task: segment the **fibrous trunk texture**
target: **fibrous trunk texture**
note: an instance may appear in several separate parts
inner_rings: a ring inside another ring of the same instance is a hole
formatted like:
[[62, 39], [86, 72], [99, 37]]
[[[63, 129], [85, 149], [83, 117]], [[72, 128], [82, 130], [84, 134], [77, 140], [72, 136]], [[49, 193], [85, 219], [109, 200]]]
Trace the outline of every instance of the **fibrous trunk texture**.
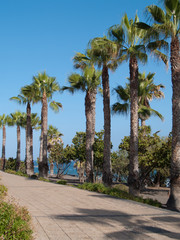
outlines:
[[41, 128], [41, 136], [40, 151], [39, 168], [39, 176], [42, 177], [47, 177], [48, 175], [48, 171], [49, 169], [47, 160], [47, 113], [48, 115], [47, 109], [48, 111], [47, 100], [46, 93], [44, 90], [42, 101], [42, 111]]
[[104, 141], [103, 160], [103, 178], [102, 178], [105, 185], [111, 185], [112, 183], [112, 178], [111, 159], [111, 127], [110, 108], [110, 98], [109, 79], [108, 68], [106, 64], [103, 65], [102, 76], [103, 94], [103, 102], [104, 120]]
[[130, 122], [130, 153], [129, 160], [130, 158], [129, 169], [129, 175], [128, 179], [129, 189], [130, 194], [137, 195], [139, 195], [139, 174], [138, 153], [138, 67], [137, 60], [135, 57], [131, 57], [129, 62], [130, 76], [130, 115], [131, 113]]
[[85, 104], [86, 122], [86, 181], [89, 182], [93, 182], [94, 177], [93, 176], [93, 167], [94, 157], [93, 148], [95, 133], [95, 112], [96, 94], [96, 90], [87, 91], [85, 99]]
[[20, 167], [20, 126], [17, 126], [17, 148], [16, 163], [16, 171], [18, 171]]
[[5, 157], [5, 151], [6, 137], [6, 128], [4, 124], [3, 126], [3, 137], [2, 152], [2, 170], [5, 171], [5, 160], [6, 162]]
[[171, 178], [170, 195], [167, 204], [168, 208], [180, 211], [180, 63], [179, 46], [179, 42], [178, 37], [174, 37], [171, 42], [171, 57], [170, 61], [171, 61], [172, 86], [173, 90], [172, 103], [172, 112], [173, 116], [172, 121], [172, 149], [171, 168]]
[[30, 176], [34, 174], [34, 167], [33, 160], [31, 152], [31, 127], [32, 129], [31, 124], [31, 110], [30, 103], [28, 103], [27, 106], [27, 126], [26, 135], [27, 133], [26, 139], [27, 143], [26, 144], [26, 171], [29, 176], [30, 174]]

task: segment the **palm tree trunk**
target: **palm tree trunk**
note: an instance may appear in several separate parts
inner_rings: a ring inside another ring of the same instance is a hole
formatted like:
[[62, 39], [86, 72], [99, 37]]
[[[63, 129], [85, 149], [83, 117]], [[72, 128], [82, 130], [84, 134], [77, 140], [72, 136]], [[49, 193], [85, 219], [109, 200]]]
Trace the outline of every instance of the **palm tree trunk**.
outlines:
[[104, 141], [103, 160], [103, 180], [104, 184], [109, 185], [113, 184], [112, 183], [112, 177], [111, 160], [110, 156], [111, 152], [111, 127], [110, 108], [110, 98], [109, 79], [108, 68], [106, 64], [103, 65], [102, 76], [103, 94], [103, 102], [104, 120]]
[[3, 137], [2, 152], [2, 162], [3, 160], [2, 165], [2, 170], [5, 171], [5, 160], [6, 162], [5, 157], [5, 150], [6, 136], [6, 128], [4, 124], [3, 127]]
[[93, 181], [94, 183], [94, 152], [93, 147], [95, 139], [95, 125], [96, 109], [96, 99], [97, 91], [95, 88], [93, 91], [92, 89], [91, 98], [91, 109], [92, 125], [91, 141], [92, 147], [92, 168], [93, 176], [92, 174]]
[[42, 125], [43, 121], [43, 106], [41, 109], [41, 128], [40, 143], [40, 149], [39, 156], [39, 160], [38, 167], [40, 173], [41, 170], [40, 163], [42, 163], [43, 159], [43, 123]]
[[141, 119], [141, 127], [142, 127], [146, 126], [145, 121], [144, 119]]
[[171, 168], [171, 180], [170, 195], [167, 204], [168, 208], [180, 211], [180, 93], [180, 63], [179, 46], [179, 42], [178, 37], [174, 37], [171, 41], [171, 57], [170, 59], [171, 63], [172, 85], [173, 90], [172, 103], [172, 111], [173, 115], [172, 126], [172, 149]]
[[27, 133], [26, 131], [27, 135], [27, 139], [26, 137], [27, 142], [26, 147], [26, 165], [27, 169], [26, 170], [27, 174], [31, 176], [32, 175], [34, 174], [34, 170], [33, 161], [31, 153], [31, 107], [29, 102], [28, 101], [27, 108]]
[[[86, 181], [89, 182], [93, 182], [93, 160], [94, 156], [93, 152], [93, 148], [95, 133], [95, 116], [93, 116], [93, 114], [95, 115], [95, 106], [94, 91], [87, 91], [85, 99], [85, 104], [86, 122]], [[95, 99], [96, 97], [96, 91], [95, 93]]]
[[33, 129], [31, 125], [30, 138], [30, 149], [32, 161], [32, 166], [31, 166], [33, 170], [33, 174], [34, 172], [34, 167], [33, 154]]
[[48, 111], [47, 100], [46, 93], [44, 90], [42, 101], [42, 123], [41, 127], [42, 147], [42, 159], [40, 159], [39, 164], [39, 176], [42, 177], [47, 177], [49, 168], [48, 166], [47, 157], [47, 119]]
[[17, 149], [16, 164], [16, 171], [19, 171], [20, 165], [20, 127], [21, 126], [17, 125]]
[[135, 57], [131, 57], [129, 62], [130, 74], [130, 108], [131, 116], [130, 125], [131, 123], [130, 130], [130, 154], [129, 175], [128, 182], [129, 186], [129, 193], [135, 195], [139, 195], [139, 174], [138, 153], [138, 65], [137, 60]]

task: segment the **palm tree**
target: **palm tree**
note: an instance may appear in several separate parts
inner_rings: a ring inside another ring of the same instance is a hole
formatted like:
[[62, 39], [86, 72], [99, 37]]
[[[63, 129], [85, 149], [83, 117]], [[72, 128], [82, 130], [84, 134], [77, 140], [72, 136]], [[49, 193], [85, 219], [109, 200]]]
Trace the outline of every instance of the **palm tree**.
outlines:
[[[89, 182], [93, 182], [94, 180], [93, 172], [94, 166], [94, 153], [93, 146], [95, 139], [95, 126], [96, 106], [97, 85], [97, 79], [92, 78], [92, 81], [89, 81], [89, 90], [89, 94], [87, 94], [87, 98], [85, 98], [85, 104], [86, 124], [86, 162], [85, 166], [86, 172], [86, 181]], [[78, 53], [77, 52], [73, 59], [74, 63], [74, 67], [77, 69], [85, 70], [86, 66], [92, 69], [92, 74], [94, 71], [94, 63], [92, 58], [90, 49], [86, 49], [86, 54]], [[90, 103], [88, 105], [88, 99], [90, 99]], [[101, 88], [99, 88], [100, 93], [101, 92]], [[86, 102], [88, 107], [86, 109]], [[95, 84], [93, 83], [94, 81], [95, 80]]]
[[155, 5], [151, 5], [147, 7], [147, 10], [154, 22], [152, 26], [144, 23], [140, 23], [139, 27], [146, 29], [150, 38], [154, 38], [160, 40], [158, 39], [166, 38], [170, 39], [170, 52], [171, 72], [172, 88], [173, 92], [172, 101], [172, 111], [173, 115], [172, 128], [172, 147], [171, 170], [171, 183], [170, 196], [167, 203], [167, 206], [172, 209], [180, 210], [180, 184], [179, 186], [180, 180], [180, 121], [179, 123], [180, 115], [180, 94], [179, 96], [180, 88], [180, 59], [179, 48], [180, 42], [179, 44], [180, 24], [180, 4], [179, 0], [163, 0], [165, 10], [162, 9]]
[[14, 100], [20, 104], [27, 104], [26, 111], [26, 118], [27, 118], [25, 122], [26, 128], [26, 160], [25, 158], [26, 166], [26, 173], [29, 175], [33, 175], [34, 171], [33, 161], [33, 157], [31, 149], [31, 133], [32, 129], [31, 120], [31, 104], [37, 103], [38, 99], [38, 96], [36, 90], [33, 85], [27, 85], [23, 87], [22, 86], [20, 93], [17, 97], [11, 97], [10, 100]]
[[68, 79], [70, 86], [71, 87], [64, 87], [63, 90], [68, 90], [72, 93], [73, 93], [78, 90], [82, 91], [86, 93], [85, 100], [85, 104], [86, 126], [86, 181], [89, 182], [93, 182], [93, 147], [95, 132], [95, 108], [97, 89], [100, 84], [100, 80], [101, 72], [94, 69], [94, 66], [87, 65], [83, 70], [83, 74], [82, 75], [74, 73], [69, 76]]
[[110, 153], [111, 153], [111, 128], [110, 107], [110, 100], [109, 79], [109, 75], [108, 71], [109, 69], [114, 70], [117, 66], [115, 59], [118, 51], [118, 45], [113, 42], [105, 37], [101, 38], [95, 38], [92, 40], [90, 42], [91, 49], [89, 50], [91, 57], [95, 64], [97, 64], [99, 68], [102, 67], [102, 75], [103, 97], [103, 103], [104, 109], [103, 107], [104, 115], [104, 140], [103, 161], [103, 182], [107, 185], [111, 185], [112, 183], [112, 173]]
[[116, 25], [111, 27], [109, 32], [112, 39], [120, 45], [120, 55], [119, 60], [121, 61], [125, 60], [129, 60], [130, 80], [130, 114], [131, 118], [130, 125], [131, 123], [130, 130], [131, 128], [130, 135], [130, 153], [129, 176], [128, 181], [129, 185], [129, 192], [134, 195], [139, 195], [139, 176], [138, 153], [138, 59], [142, 62], [147, 62], [147, 57], [145, 47], [141, 45], [139, 39], [143, 38], [143, 31], [136, 29], [134, 24], [139, 21], [137, 14], [136, 14], [134, 22], [132, 19], [128, 20], [127, 14], [125, 14], [122, 19], [121, 25]]
[[139, 195], [139, 189], [140, 185], [139, 180], [139, 175], [138, 152], [138, 61], [145, 63], [147, 61], [147, 57], [146, 50], [149, 49], [154, 52], [155, 55], [162, 59], [166, 62], [166, 56], [159, 51], [163, 45], [165, 45], [164, 41], [155, 42], [150, 44], [146, 46], [142, 44], [142, 40], [144, 39], [145, 35], [145, 31], [136, 27], [136, 24], [140, 21], [136, 13], [135, 19], [128, 19], [127, 14], [125, 14], [122, 19], [121, 25], [116, 25], [111, 27], [109, 31], [110, 38], [119, 45], [120, 49], [118, 60], [120, 64], [124, 60], [129, 61], [130, 79], [130, 126], [130, 153], [129, 176], [128, 180], [129, 186], [129, 192], [134, 195]]
[[6, 125], [9, 125], [10, 119], [10, 118], [7, 114], [7, 117], [4, 113], [1, 117], [0, 115], [0, 129], [1, 127], [3, 131], [3, 135], [2, 140], [3, 138], [2, 145], [2, 169], [4, 172], [5, 168], [5, 152], [6, 136]]
[[10, 120], [9, 125], [12, 126], [16, 125], [17, 127], [17, 148], [16, 161], [16, 165], [15, 170], [18, 171], [20, 166], [20, 127], [23, 126], [23, 120], [25, 113], [19, 112], [21, 111], [16, 111], [15, 113], [11, 113], [10, 116]]
[[[142, 73], [138, 73], [138, 82], [139, 86], [138, 91], [138, 114], [139, 118], [141, 121], [141, 126], [145, 126], [145, 121], [152, 115], [157, 116], [162, 120], [163, 120], [163, 116], [157, 111], [151, 108], [150, 106], [150, 102], [154, 99], [159, 99], [164, 97], [164, 94], [160, 89], [165, 87], [162, 84], [156, 85], [153, 82], [155, 73], [148, 73], [146, 77], [144, 72]], [[128, 83], [125, 88], [119, 85], [118, 87], [113, 90], [117, 93], [117, 94], [119, 101], [112, 105], [112, 109], [113, 113], [117, 113], [122, 114], [124, 113], [127, 114], [129, 110], [130, 106], [130, 83]], [[127, 79], [130, 81], [129, 77]], [[123, 103], [120, 102], [123, 101]]]
[[[52, 99], [52, 97], [53, 93], [58, 92], [60, 89], [59, 85], [54, 77], [50, 77], [44, 72], [42, 73], [38, 73], [38, 75], [33, 77], [33, 88], [34, 86], [37, 92], [38, 92], [39, 100], [42, 104], [41, 115], [41, 128], [40, 147], [39, 168], [39, 176], [42, 177], [47, 177], [48, 173], [48, 169], [47, 148], [47, 130], [48, 110], [48, 100]], [[59, 112], [59, 108], [63, 108], [62, 107], [61, 103], [55, 101], [51, 101], [50, 106], [55, 112]]]
[[57, 128], [51, 125], [49, 125], [47, 133], [47, 135], [48, 147], [47, 145], [49, 151], [53, 143], [58, 142], [63, 142], [61, 138], [63, 135], [61, 132], [59, 132]]

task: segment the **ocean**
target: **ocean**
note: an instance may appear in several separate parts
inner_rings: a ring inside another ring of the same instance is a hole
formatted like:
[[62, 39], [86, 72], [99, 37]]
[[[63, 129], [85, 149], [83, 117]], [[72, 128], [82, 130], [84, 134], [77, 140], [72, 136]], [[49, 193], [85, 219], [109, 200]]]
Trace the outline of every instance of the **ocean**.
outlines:
[[[74, 163], [76, 162], [72, 161], [71, 162], [71, 163], [69, 167], [65, 170], [64, 174], [76, 176], [78, 176], [77, 170], [75, 166], [74, 168]], [[40, 172], [38, 170], [38, 165], [37, 161], [34, 161], [34, 172], [36, 173]], [[58, 169], [57, 168], [56, 164], [54, 164], [54, 174], [57, 174]], [[59, 166], [64, 168], [66, 165], [64, 164], [63, 166], [62, 164]], [[50, 171], [49, 172], [50, 174]]]

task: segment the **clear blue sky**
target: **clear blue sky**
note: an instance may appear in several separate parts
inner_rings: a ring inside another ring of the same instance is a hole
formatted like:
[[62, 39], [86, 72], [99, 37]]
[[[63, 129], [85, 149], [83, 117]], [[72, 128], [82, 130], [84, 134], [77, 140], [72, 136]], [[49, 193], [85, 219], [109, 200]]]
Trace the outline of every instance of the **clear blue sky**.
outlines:
[[[76, 0], [15, 0], [5, 0], [0, 2], [0, 77], [1, 81], [0, 96], [0, 114], [9, 114], [17, 110], [25, 111], [25, 106], [21, 106], [9, 100], [10, 97], [18, 95], [21, 87], [32, 82], [32, 77], [38, 73], [46, 70], [48, 75], [56, 77], [61, 87], [67, 84], [67, 76], [74, 71], [73, 66], [72, 59], [76, 52], [84, 52], [90, 39], [96, 37], [100, 37], [106, 34], [109, 27], [120, 22], [122, 16], [126, 12], [130, 18], [134, 18], [136, 11], [141, 20], [145, 20], [144, 10], [146, 6], [153, 3], [157, 4], [159, 1], [143, 0], [136, 1], [132, 0], [123, 1], [117, 0]], [[72, 96], [68, 93], [54, 95], [55, 100], [60, 101], [63, 106], [63, 110], [56, 114], [49, 110], [49, 114], [48, 123], [54, 125], [64, 134], [63, 138], [64, 144], [71, 144], [71, 141], [77, 131], [85, 131], [84, 94], [79, 93]], [[156, 84], [161, 83], [165, 85], [165, 100], [153, 101], [151, 106], [162, 114], [165, 118], [164, 122], [157, 118], [153, 117], [146, 123], [152, 126], [152, 132], [159, 131], [161, 136], [167, 136], [171, 130], [171, 82], [170, 69], [167, 71], [164, 65], [150, 57], [148, 65], [139, 65], [139, 71], [156, 72], [155, 79]], [[129, 135], [129, 116], [112, 116], [112, 137], [113, 149], [117, 150], [119, 143], [124, 136]], [[111, 90], [119, 84], [124, 85], [126, 79], [129, 75], [128, 63], [123, 63], [115, 73], [110, 73], [110, 84]], [[16, 157], [16, 127], [7, 128], [7, 134], [6, 153], [7, 157]], [[96, 125], [96, 131], [103, 129], [103, 117], [102, 96], [97, 96]], [[39, 148], [39, 132], [34, 133], [34, 160], [38, 156]], [[25, 133], [23, 129], [21, 135], [22, 139], [21, 148], [21, 159], [24, 160], [25, 137]], [[41, 104], [32, 107], [32, 112], [36, 112], [40, 115]], [[111, 95], [111, 105], [116, 101], [116, 95]], [[3, 139], [0, 135], [0, 145]]]

